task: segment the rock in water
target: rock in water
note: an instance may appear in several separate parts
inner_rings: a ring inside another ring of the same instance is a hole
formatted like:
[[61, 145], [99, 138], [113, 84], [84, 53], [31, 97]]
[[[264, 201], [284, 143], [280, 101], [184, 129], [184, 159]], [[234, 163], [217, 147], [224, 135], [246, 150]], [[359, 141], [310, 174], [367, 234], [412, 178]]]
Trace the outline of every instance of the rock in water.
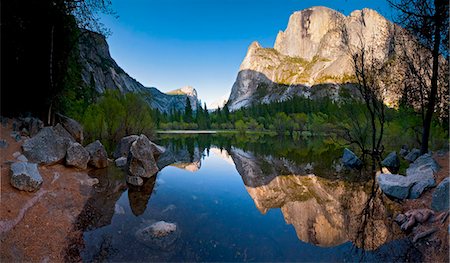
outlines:
[[413, 149], [404, 157], [405, 159], [406, 160], [410, 162], [414, 162], [420, 155], [420, 150], [415, 148]]
[[66, 160], [66, 164], [70, 166], [74, 166], [78, 168], [85, 169], [87, 168], [87, 165], [90, 159], [90, 155], [89, 153], [81, 144], [77, 143], [72, 143], [67, 150]]
[[342, 159], [343, 164], [349, 168], [353, 168], [357, 169], [361, 168], [363, 163], [362, 162], [352, 151], [346, 148], [345, 147], [344, 152]]
[[381, 163], [381, 165], [387, 168], [392, 173], [394, 173], [398, 172], [400, 165], [400, 160], [396, 152], [394, 151], [395, 152], [391, 152]]
[[84, 139], [83, 130], [81, 124], [76, 121], [75, 120], [60, 114], [58, 114], [58, 116], [62, 125], [68, 132], [78, 143], [82, 144]]
[[166, 249], [173, 245], [178, 238], [179, 234], [179, 231], [177, 231], [177, 225], [173, 223], [169, 223], [164, 221], [159, 221], [154, 223], [147, 227], [138, 230], [135, 234], [136, 239], [140, 242], [149, 247], [155, 249]]
[[104, 147], [99, 140], [96, 140], [96, 141], [86, 146], [85, 149], [89, 152], [90, 158], [88, 164], [96, 168], [104, 168], [108, 166], [107, 153]]
[[12, 173], [11, 178], [11, 185], [20, 190], [29, 191], [35, 191], [39, 190], [43, 182], [43, 180], [37, 168], [37, 164], [34, 163], [19, 162], [11, 164], [11, 168]]
[[433, 193], [432, 197], [432, 201], [431, 205], [433, 210], [438, 211], [444, 211], [449, 210], [449, 194], [450, 178], [448, 177], [447, 177], [437, 186]]
[[41, 164], [45, 164], [49, 165], [52, 164], [57, 163], [63, 160], [66, 154], [67, 149], [71, 142], [70, 134], [68, 138], [62, 127], [44, 127], [35, 136], [31, 138], [26, 140], [22, 146], [23, 150], [23, 154], [27, 157], [30, 162]]
[[127, 157], [130, 149], [131, 144], [139, 138], [139, 136], [137, 135], [131, 135], [122, 138], [116, 147], [115, 152], [114, 150], [113, 157], [116, 159], [122, 157]]
[[123, 167], [125, 166], [127, 162], [127, 158], [125, 157], [119, 157], [121, 158], [117, 158], [115, 161], [115, 165], [118, 167]]
[[144, 135], [140, 135], [136, 141], [132, 143], [128, 156], [127, 163], [127, 170], [131, 176], [137, 176], [147, 178], [151, 177], [159, 171], [153, 156], [153, 152], [150, 140]]

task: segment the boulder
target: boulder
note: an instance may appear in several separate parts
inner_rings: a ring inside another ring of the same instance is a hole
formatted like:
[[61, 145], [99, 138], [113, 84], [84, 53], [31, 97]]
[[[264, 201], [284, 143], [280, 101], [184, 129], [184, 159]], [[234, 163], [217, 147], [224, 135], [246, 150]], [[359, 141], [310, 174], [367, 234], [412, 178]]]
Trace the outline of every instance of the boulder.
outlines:
[[42, 186], [43, 180], [37, 168], [37, 163], [16, 162], [11, 165], [11, 171], [12, 173], [10, 183], [11, 181], [11, 185], [20, 190], [28, 191], [32, 192], [33, 191], [37, 191]]
[[82, 144], [84, 139], [83, 130], [81, 124], [76, 121], [75, 120], [60, 114], [58, 114], [58, 116], [59, 120], [62, 125], [68, 132], [78, 143]]
[[152, 149], [152, 150], [154, 157], [159, 156], [165, 152], [167, 150], [162, 146], [158, 145], [150, 141], [150, 142]]
[[392, 173], [394, 173], [398, 172], [400, 165], [400, 160], [396, 152], [395, 151], [388, 154], [388, 155], [381, 163], [382, 166], [388, 168], [388, 170]]
[[116, 147], [116, 148], [113, 154], [113, 158], [117, 159], [118, 158], [123, 157], [127, 157], [130, 149], [131, 144], [139, 138], [139, 136], [137, 135], [131, 135], [122, 138]]
[[29, 161], [34, 163], [50, 165], [51, 164], [57, 163], [63, 160], [66, 154], [67, 149], [73, 139], [71, 136], [67, 137], [67, 132], [64, 131], [62, 127], [44, 127], [33, 137], [29, 139], [25, 140], [22, 146], [23, 154], [27, 157]]
[[104, 147], [99, 140], [96, 140], [96, 141], [86, 146], [85, 148], [88, 152], [90, 157], [88, 164], [96, 168], [104, 168], [108, 166], [107, 152], [106, 151]]
[[120, 157], [115, 160], [115, 165], [118, 167], [123, 167], [125, 166], [127, 162], [127, 158], [125, 157]]
[[21, 162], [28, 162], [28, 159], [22, 154], [20, 154], [16, 159]]
[[432, 195], [432, 201], [431, 206], [433, 210], [438, 211], [448, 211], [449, 209], [449, 194], [450, 178], [448, 177], [447, 177], [437, 186]]
[[8, 142], [7, 144], [6, 140], [0, 140], [0, 148], [7, 148], [8, 146]]
[[412, 163], [408, 169], [422, 169], [428, 167], [430, 168], [435, 172], [439, 171], [440, 167], [436, 161], [432, 158], [431, 154], [428, 154], [428, 153], [419, 157]]
[[88, 151], [80, 144], [76, 142], [71, 144], [67, 150], [66, 161], [66, 165], [71, 166], [78, 167], [76, 168], [86, 169], [88, 163], [90, 159], [90, 155]]
[[350, 150], [347, 147], [346, 149], [345, 147], [343, 156], [342, 159], [343, 165], [349, 168], [353, 168], [357, 169], [361, 168], [363, 164], [361, 160]]
[[398, 199], [414, 199], [419, 198], [423, 191], [431, 187], [435, 186], [435, 181], [432, 169], [428, 167], [421, 169], [415, 169], [407, 170], [407, 176], [404, 176], [396, 174], [381, 174], [376, 177], [378, 183], [382, 191], [386, 194], [390, 196], [394, 197]]
[[177, 225], [173, 223], [169, 223], [164, 221], [159, 221], [154, 223], [149, 226], [142, 228], [136, 231], [135, 236], [138, 241], [149, 247], [153, 249], [160, 249], [165, 250], [172, 246], [177, 240], [179, 236], [179, 232], [177, 229]]
[[137, 176], [128, 176], [130, 175], [126, 176], [126, 180], [128, 184], [135, 186], [142, 186], [143, 184], [143, 179], [141, 177]]
[[68, 148], [72, 143], [76, 142], [74, 138], [72, 136], [62, 125], [58, 123], [53, 128], [57, 135], [65, 139]]
[[400, 199], [405, 199], [408, 197], [409, 193], [409, 189], [411, 188], [412, 184], [413, 183], [408, 180], [407, 180], [405, 176], [400, 175], [396, 174], [384, 174], [382, 173], [376, 177], [378, 183], [382, 191], [386, 194], [393, 197]]
[[413, 149], [404, 157], [405, 159], [406, 160], [410, 162], [414, 162], [420, 155], [420, 150], [415, 148]]
[[32, 117], [27, 117], [25, 118], [20, 118], [18, 122], [16, 122], [17, 127], [16, 128], [17, 131], [21, 131], [24, 132], [30, 136], [35, 136], [44, 126], [44, 124], [40, 119]]
[[129, 152], [127, 160], [127, 169], [128, 173], [132, 176], [137, 176], [145, 178], [148, 178], [156, 174], [159, 170], [156, 164], [155, 160], [153, 156], [153, 152], [150, 140], [144, 135], [140, 135], [138, 139], [132, 143]]
[[407, 145], [403, 145], [400, 150], [399, 153], [400, 156], [404, 158], [409, 152], [408, 146]]

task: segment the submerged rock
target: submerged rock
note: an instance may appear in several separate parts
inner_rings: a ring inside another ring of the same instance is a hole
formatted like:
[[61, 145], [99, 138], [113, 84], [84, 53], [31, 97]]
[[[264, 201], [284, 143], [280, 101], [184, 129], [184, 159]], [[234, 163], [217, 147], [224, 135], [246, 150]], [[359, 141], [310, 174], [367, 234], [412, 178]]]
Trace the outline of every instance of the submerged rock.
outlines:
[[420, 150], [415, 148], [413, 149], [404, 157], [405, 159], [406, 160], [410, 162], [414, 162], [420, 155]]
[[67, 151], [66, 160], [66, 164], [70, 166], [73, 166], [78, 168], [85, 169], [87, 168], [87, 165], [90, 159], [90, 157], [89, 153], [81, 144], [77, 143], [72, 143], [69, 147]]
[[85, 149], [89, 152], [90, 158], [88, 164], [96, 168], [104, 168], [108, 166], [107, 152], [106, 151], [104, 147], [99, 140], [96, 140], [96, 141], [86, 146]]
[[438, 211], [444, 211], [449, 210], [449, 194], [450, 178], [448, 177], [447, 177], [437, 186], [433, 193], [431, 206], [433, 210]]
[[116, 147], [115, 152], [114, 150], [113, 157], [116, 159], [122, 157], [127, 157], [130, 149], [131, 144], [139, 138], [139, 136], [137, 135], [128, 135], [130, 136], [123, 137], [120, 141]]
[[149, 247], [155, 249], [163, 249], [163, 250], [167, 249], [174, 244], [177, 240], [179, 236], [179, 231], [177, 231], [177, 225], [173, 223], [169, 223], [164, 221], [159, 221], [154, 223], [149, 226], [139, 229], [135, 234], [136, 239], [140, 242]]
[[43, 182], [43, 180], [37, 168], [37, 164], [34, 163], [19, 162], [11, 164], [11, 173], [12, 171], [11, 180], [11, 185], [20, 190], [29, 191], [35, 191], [39, 190]]
[[342, 159], [343, 164], [347, 167], [350, 168], [358, 169], [362, 167], [363, 163], [362, 162], [352, 151], [345, 147], [344, 152]]
[[58, 114], [58, 116], [62, 125], [68, 132], [78, 143], [82, 144], [84, 139], [83, 130], [81, 124], [76, 121], [75, 120], [60, 114]]
[[398, 172], [400, 165], [400, 160], [396, 152], [394, 151], [395, 152], [391, 152], [381, 163], [382, 166], [388, 168], [388, 169], [391, 173], [395, 173]]
[[39, 131], [37, 135], [29, 139], [25, 140], [22, 146], [23, 154], [32, 162], [40, 164], [45, 164], [49, 165], [52, 164], [57, 163], [63, 160], [66, 154], [67, 149], [73, 139], [71, 139], [70, 134], [67, 138], [68, 132], [64, 133], [63, 127], [44, 127]]
[[140, 135], [138, 139], [132, 143], [128, 156], [127, 163], [127, 170], [131, 176], [137, 176], [145, 178], [148, 178], [156, 174], [159, 170], [156, 164], [155, 160], [153, 156], [153, 152], [150, 140], [144, 135]]

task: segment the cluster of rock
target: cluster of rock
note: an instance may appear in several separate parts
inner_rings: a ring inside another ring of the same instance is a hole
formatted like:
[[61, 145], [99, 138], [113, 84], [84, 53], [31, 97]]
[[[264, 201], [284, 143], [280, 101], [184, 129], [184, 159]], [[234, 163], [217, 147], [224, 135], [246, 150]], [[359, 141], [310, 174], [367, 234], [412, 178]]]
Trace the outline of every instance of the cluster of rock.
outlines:
[[142, 186], [144, 182], [142, 178], [149, 178], [156, 174], [159, 170], [154, 157], [159, 157], [165, 150], [164, 148], [155, 144], [148, 139], [145, 135], [141, 134], [140, 136], [134, 135], [123, 137], [117, 146], [113, 154], [116, 166], [120, 167], [124, 167], [127, 173], [127, 177], [126, 179], [129, 184], [137, 186]]
[[434, 173], [439, 170], [439, 166], [430, 154], [424, 154], [415, 160], [406, 171], [406, 176], [395, 174], [391, 174], [383, 173], [377, 176], [377, 181], [382, 191], [389, 196], [399, 199], [415, 199], [421, 196], [422, 193], [427, 189], [435, 186], [436, 184], [434, 176]]
[[14, 154], [18, 162], [14, 163], [11, 167], [12, 174], [11, 179], [11, 184], [15, 187], [21, 190], [34, 191], [38, 190], [42, 184], [43, 180], [37, 168], [37, 165], [52, 165], [58, 163], [64, 163], [68, 166], [74, 167], [82, 169], [87, 169], [89, 165], [95, 168], [105, 168], [108, 164], [107, 154], [105, 148], [98, 140], [84, 147], [82, 145], [84, 139], [82, 126], [74, 120], [62, 115], [58, 115], [59, 119], [59, 123], [55, 126], [43, 127], [43, 122], [35, 118], [18, 119], [13, 124], [13, 129], [22, 128], [22, 134], [27, 133], [32, 137], [25, 140], [22, 146], [23, 154], [17, 153]]

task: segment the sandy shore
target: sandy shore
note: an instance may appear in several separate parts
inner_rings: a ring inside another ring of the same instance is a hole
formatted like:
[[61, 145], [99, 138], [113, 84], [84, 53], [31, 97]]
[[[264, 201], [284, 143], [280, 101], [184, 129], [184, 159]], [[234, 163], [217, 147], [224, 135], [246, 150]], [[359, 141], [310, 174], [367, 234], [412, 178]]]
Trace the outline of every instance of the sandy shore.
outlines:
[[0, 262], [17, 262], [21, 261], [36, 262], [64, 262], [64, 256], [67, 245], [67, 238], [73, 228], [73, 224], [83, 208], [91, 193], [93, 181], [86, 171], [66, 167], [62, 165], [42, 166], [38, 168], [44, 181], [40, 190], [32, 193], [17, 190], [10, 185], [10, 165], [14, 160], [13, 153], [20, 152], [23, 139], [17, 143], [10, 135], [12, 131], [10, 120], [6, 128], [1, 124], [0, 138], [7, 141], [9, 147], [0, 149], [0, 161], [1, 165], [0, 184], [1, 188], [0, 195], [0, 239], [1, 245]]

